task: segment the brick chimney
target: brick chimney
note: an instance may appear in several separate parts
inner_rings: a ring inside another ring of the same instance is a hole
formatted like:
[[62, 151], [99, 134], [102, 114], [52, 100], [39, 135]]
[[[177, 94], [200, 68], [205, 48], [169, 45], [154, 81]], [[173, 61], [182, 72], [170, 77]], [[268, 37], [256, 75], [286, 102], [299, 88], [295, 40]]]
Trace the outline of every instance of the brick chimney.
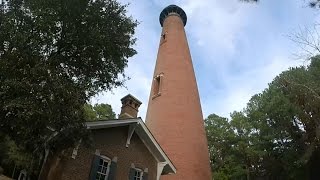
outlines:
[[137, 118], [138, 110], [138, 109], [142, 103], [136, 98], [130, 94], [127, 95], [121, 99], [122, 104], [121, 111], [120, 116], [119, 114], [119, 119], [133, 118]]

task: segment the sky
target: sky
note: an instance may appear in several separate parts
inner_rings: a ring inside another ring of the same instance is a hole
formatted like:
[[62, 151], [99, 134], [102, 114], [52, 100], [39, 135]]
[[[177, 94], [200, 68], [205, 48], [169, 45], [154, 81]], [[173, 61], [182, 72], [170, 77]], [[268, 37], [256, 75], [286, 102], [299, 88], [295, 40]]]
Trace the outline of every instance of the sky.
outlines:
[[120, 0], [122, 4], [129, 3], [127, 14], [139, 21], [135, 36], [137, 40], [135, 47], [138, 54], [129, 59], [128, 66], [125, 70], [125, 74], [132, 78], [125, 83], [126, 87], [116, 88], [111, 91], [102, 93], [92, 99], [90, 103], [110, 103], [116, 115], [120, 113], [121, 105], [120, 99], [130, 93], [144, 103], [140, 106], [138, 116], [145, 118], [153, 73], [160, 39], [161, 29], [159, 22], [159, 14], [167, 5], [176, 4], [185, 10], [188, 19], [185, 27], [197, 81], [204, 118], [213, 113], [221, 116], [228, 117], [232, 111], [241, 111], [254, 94], [262, 92], [277, 75], [290, 67], [304, 65], [305, 61], [296, 58], [294, 54], [300, 50], [294, 42], [288, 37], [301, 29], [314, 27], [320, 18], [319, 11], [309, 8], [305, 0], [262, 0], [258, 3], [244, 3], [237, 0]]

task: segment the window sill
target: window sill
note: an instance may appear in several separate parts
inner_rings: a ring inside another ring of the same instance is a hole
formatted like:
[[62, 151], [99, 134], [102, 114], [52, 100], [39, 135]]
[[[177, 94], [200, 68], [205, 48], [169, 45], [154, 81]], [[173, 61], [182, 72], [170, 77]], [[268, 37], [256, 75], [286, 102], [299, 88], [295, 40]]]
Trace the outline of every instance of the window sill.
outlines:
[[160, 46], [166, 42], [168, 40], [165, 39], [163, 40], [161, 40], [160, 45]]
[[162, 95], [161, 94], [159, 91], [159, 93], [152, 96], [152, 100]]

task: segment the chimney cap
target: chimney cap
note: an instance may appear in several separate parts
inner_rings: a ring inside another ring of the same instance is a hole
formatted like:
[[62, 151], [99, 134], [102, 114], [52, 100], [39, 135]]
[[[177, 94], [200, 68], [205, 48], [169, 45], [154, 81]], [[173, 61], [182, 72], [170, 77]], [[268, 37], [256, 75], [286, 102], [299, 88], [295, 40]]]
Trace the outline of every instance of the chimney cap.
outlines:
[[143, 103], [136, 98], [130, 94], [129, 94], [125, 96], [121, 99], [121, 102], [125, 101], [123, 100], [131, 99], [135, 100], [137, 104], [138, 103], [140, 105]]
[[187, 19], [187, 18], [186, 14], [183, 9], [178, 6], [174, 5], [170, 5], [165, 8], [164, 8], [160, 14], [159, 19], [161, 26], [162, 28], [164, 20], [165, 20], [167, 16], [168, 17], [170, 13], [177, 13], [179, 15], [183, 22], [184, 26], [186, 25]]

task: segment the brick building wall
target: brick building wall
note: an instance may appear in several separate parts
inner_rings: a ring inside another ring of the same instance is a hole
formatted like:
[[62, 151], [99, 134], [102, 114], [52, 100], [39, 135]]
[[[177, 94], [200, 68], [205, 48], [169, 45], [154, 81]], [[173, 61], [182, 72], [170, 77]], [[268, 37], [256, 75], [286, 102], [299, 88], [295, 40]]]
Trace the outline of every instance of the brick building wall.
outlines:
[[52, 174], [53, 180], [58, 178], [62, 180], [88, 180], [90, 172], [92, 162], [96, 149], [100, 150], [100, 155], [104, 155], [111, 159], [117, 156], [117, 161], [116, 180], [127, 180], [128, 178], [131, 163], [134, 163], [135, 167], [142, 169], [148, 168], [148, 180], [155, 180], [157, 173], [157, 162], [138, 136], [138, 135], [134, 133], [131, 140], [130, 144], [128, 148], [126, 147], [126, 143], [128, 132], [128, 126], [124, 127], [117, 127], [102, 129], [93, 130], [92, 134], [94, 142], [93, 148], [86, 148], [82, 146], [79, 147], [76, 158], [74, 159], [71, 158], [71, 152], [69, 157], [61, 161], [57, 169], [63, 169], [58, 173], [62, 173], [60, 175]]

